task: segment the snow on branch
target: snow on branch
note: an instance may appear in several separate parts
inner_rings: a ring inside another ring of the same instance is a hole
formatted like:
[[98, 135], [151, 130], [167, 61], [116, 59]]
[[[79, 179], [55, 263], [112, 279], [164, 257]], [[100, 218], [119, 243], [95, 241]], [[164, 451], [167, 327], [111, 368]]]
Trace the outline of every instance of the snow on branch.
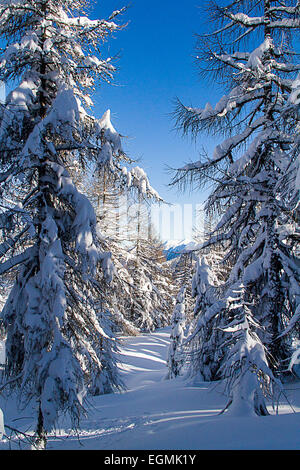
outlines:
[[244, 13], [235, 13], [237, 14], [230, 13], [226, 13], [226, 9], [224, 9], [224, 14], [233, 21], [234, 24], [239, 24], [245, 27], [248, 26], [252, 26], [250, 27], [257, 26], [261, 26], [265, 24], [265, 20], [264, 16], [258, 17], [251, 17]]
[[36, 255], [36, 250], [33, 248], [28, 248], [26, 251], [9, 259], [0, 265], [0, 275], [1, 275], [9, 271], [13, 268], [21, 264], [23, 264]]
[[74, 230], [74, 237], [76, 240], [76, 246], [78, 253], [80, 253], [82, 257], [82, 267], [84, 272], [90, 269], [93, 273], [99, 259], [98, 250], [94, 243], [94, 239], [93, 232], [95, 231], [96, 223], [96, 218], [94, 209], [87, 197], [78, 191], [66, 169], [57, 163], [48, 161], [47, 163], [56, 176], [56, 186], [57, 196], [61, 197], [70, 203], [75, 213], [75, 218], [72, 227]]
[[155, 189], [151, 185], [149, 181], [148, 177], [145, 171], [137, 166], [128, 170], [124, 166], [123, 170], [123, 174], [127, 179], [127, 184], [128, 188], [136, 189], [138, 193], [141, 197], [149, 199], [153, 199], [159, 202], [163, 202], [163, 200]]

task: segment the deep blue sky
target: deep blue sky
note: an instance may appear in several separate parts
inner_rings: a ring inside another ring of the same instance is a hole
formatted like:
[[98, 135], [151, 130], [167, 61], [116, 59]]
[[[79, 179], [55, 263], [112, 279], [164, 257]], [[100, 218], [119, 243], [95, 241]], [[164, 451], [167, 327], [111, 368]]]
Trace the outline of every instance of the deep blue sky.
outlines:
[[[201, 0], [152, 0], [148, 2], [141, 0], [134, 0], [121, 20], [129, 23], [127, 27], [114, 35], [114, 39], [110, 39], [106, 47], [111, 55], [120, 54], [114, 86], [102, 85], [94, 95], [95, 115], [99, 117], [106, 109], [111, 108], [113, 124], [120, 133], [129, 137], [124, 142], [125, 150], [134, 158], [141, 158], [139, 165], [145, 169], [153, 186], [169, 202], [175, 204], [195, 204], [204, 200], [204, 193], [180, 194], [177, 189], [167, 188], [171, 178], [165, 167], [178, 167], [189, 161], [198, 159], [197, 150], [208, 140], [204, 137], [196, 144], [174, 132], [174, 122], [170, 115], [174, 109], [174, 100], [177, 96], [186, 104], [202, 108], [209, 100], [213, 105], [217, 98], [214, 84], [200, 81], [195, 63], [195, 34], [207, 30], [207, 20], [201, 7]], [[97, 0], [91, 16], [95, 18], [107, 18], [111, 12], [125, 5], [121, 0]]]

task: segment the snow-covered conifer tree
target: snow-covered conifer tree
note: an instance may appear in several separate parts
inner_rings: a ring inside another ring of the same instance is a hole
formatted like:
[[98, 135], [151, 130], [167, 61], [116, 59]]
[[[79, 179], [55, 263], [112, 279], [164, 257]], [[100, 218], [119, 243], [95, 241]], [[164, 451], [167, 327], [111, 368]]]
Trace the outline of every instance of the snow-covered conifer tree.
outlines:
[[[239, 285], [245, 290], [244, 301], [253, 306], [251, 311], [254, 322], [248, 322], [247, 330], [252, 338], [256, 334], [266, 351], [269, 366], [273, 372], [280, 374], [291, 354], [291, 340], [296, 331], [296, 324], [293, 320], [299, 304], [299, 269], [291, 234], [280, 237], [283, 216], [292, 219], [292, 214], [285, 210], [278, 184], [293, 161], [299, 116], [294, 115], [292, 124], [283, 118], [283, 110], [292, 90], [293, 79], [300, 66], [292, 49], [291, 35], [300, 27], [299, 2], [261, 0], [257, 2], [236, 0], [225, 5], [211, 2], [209, 6], [212, 22], [217, 26], [212, 32], [199, 38], [199, 62], [204, 73], [220, 79], [228, 90], [213, 108], [209, 103], [203, 108], [199, 109], [178, 103], [177, 114], [178, 124], [185, 133], [190, 132], [195, 136], [200, 132], [220, 135], [221, 140], [210, 157], [204, 156], [199, 162], [189, 164], [178, 170], [173, 182], [179, 184], [185, 181], [197, 181], [199, 186], [214, 181], [214, 188], [207, 201], [206, 209], [219, 214], [219, 219], [203, 249], [219, 244], [224, 251], [223, 263], [230, 265], [230, 272], [220, 289], [220, 297], [205, 313], [206, 319], [231, 320], [234, 313], [227, 301], [232, 286]], [[291, 321], [294, 328], [285, 329]], [[251, 369], [253, 373], [260, 371], [258, 367]], [[244, 48], [248, 44], [252, 47], [249, 51]], [[245, 348], [248, 336], [244, 334]]]
[[229, 401], [225, 408], [230, 407], [230, 413], [240, 415], [269, 415], [265, 401], [265, 396], [274, 396], [276, 385], [281, 385], [275, 378], [268, 364], [266, 354], [266, 350], [261, 341], [257, 333], [260, 327], [254, 320], [251, 310], [253, 306], [246, 301], [247, 296], [244, 286], [236, 284], [232, 286], [226, 294], [226, 311], [229, 315], [228, 318], [232, 320], [228, 325], [222, 327], [223, 339], [223, 346], [222, 351], [225, 357], [222, 363], [221, 368], [222, 376], [225, 377], [229, 396]]
[[[99, 301], [103, 295], [103, 285], [111, 280], [113, 272], [110, 253], [102, 251], [97, 235], [95, 213], [90, 201], [75, 187], [68, 170], [76, 159], [80, 166], [94, 160], [100, 167], [109, 157], [109, 148], [119, 151], [120, 135], [111, 131], [106, 120], [98, 120], [88, 114], [84, 107], [92, 105], [90, 91], [98, 79], [111, 81], [114, 70], [111, 59], [99, 58], [99, 47], [108, 36], [120, 28], [114, 20], [121, 11], [115, 11], [108, 20], [89, 20], [83, 11], [87, 3], [83, 0], [2, 0], [0, 4], [0, 32], [4, 45], [0, 61], [0, 78], [5, 81], [13, 80], [18, 82], [0, 110], [1, 186], [2, 218], [6, 223], [3, 232], [5, 247], [1, 252], [0, 274], [13, 270], [17, 278], [2, 313], [2, 320], [7, 332], [6, 349], [6, 377], [20, 391], [20, 403], [25, 404], [33, 398], [37, 404], [37, 436], [42, 445], [45, 441], [47, 432], [53, 428], [59, 413], [63, 411], [69, 413], [74, 426], [78, 425], [83, 405], [83, 399], [87, 389], [99, 389], [109, 379], [111, 389], [118, 386], [113, 356], [114, 342], [107, 333]], [[107, 139], [103, 145], [103, 134]], [[98, 273], [99, 264], [103, 270]]]
[[[167, 279], [167, 273], [157, 255], [160, 247], [157, 247], [156, 254], [154, 239], [150, 236], [149, 229], [148, 205], [152, 202], [162, 202], [161, 197], [150, 184], [147, 174], [141, 167], [133, 166], [134, 161], [124, 154], [115, 153], [112, 148], [109, 153], [112, 161], [96, 169], [91, 187], [88, 192], [95, 209], [100, 228], [102, 244], [109, 244], [115, 268], [115, 274], [113, 282], [109, 287], [111, 293], [105, 297], [109, 310], [113, 312], [116, 324], [121, 331], [126, 334], [137, 334], [140, 328], [150, 330], [159, 324], [159, 317], [168, 318], [168, 289], [164, 289]], [[147, 259], [149, 264], [152, 259], [152, 273], [149, 278], [149, 265], [145, 271], [142, 261]], [[116, 178], [115, 166], [119, 167], [122, 178]], [[150, 281], [154, 276], [154, 270], [157, 274], [155, 285]], [[155, 299], [161, 299], [164, 297], [159, 310], [159, 303]], [[114, 136], [115, 132], [110, 122], [109, 126]], [[135, 307], [140, 310], [140, 314], [134, 313]], [[154, 324], [151, 319], [151, 315], [156, 317]], [[153, 253], [148, 253], [151, 244]], [[149, 242], [151, 237], [153, 243]]]
[[192, 280], [195, 268], [197, 255], [191, 250], [187, 250], [182, 252], [179, 256], [175, 258], [171, 264], [172, 275], [173, 279], [173, 283], [176, 290], [179, 291], [181, 287], [185, 286], [185, 305], [186, 325], [191, 324], [194, 318], [194, 301], [192, 297]]
[[163, 247], [162, 243], [154, 231], [152, 224], [150, 223], [148, 238], [141, 242], [140, 262], [145, 266], [145, 271], [152, 285], [151, 293], [152, 315], [155, 328], [161, 328], [170, 324], [171, 315], [174, 303], [174, 287], [172, 283], [172, 274], [163, 252]]
[[145, 220], [146, 224], [141, 232], [136, 238], [128, 265], [128, 270], [133, 280], [133, 285], [131, 293], [130, 320], [142, 330], [152, 331], [165, 326], [169, 324], [171, 319], [173, 304], [173, 294], [172, 275], [163, 253], [162, 244], [153, 233], [153, 229], [150, 222]]
[[220, 328], [216, 328], [216, 324], [212, 319], [208, 319], [205, 315], [210, 306], [216, 302], [217, 298], [217, 289], [219, 281], [212, 267], [208, 263], [204, 255], [197, 259], [195, 271], [192, 281], [192, 296], [195, 300], [194, 313], [194, 318], [191, 323], [190, 329], [190, 334], [187, 340], [187, 353], [189, 357], [189, 368], [188, 373], [190, 377], [197, 377], [203, 380], [208, 381], [216, 379], [223, 351], [218, 347], [221, 342], [220, 338], [222, 334]]
[[182, 343], [184, 338], [185, 316], [185, 294], [186, 288], [183, 286], [177, 296], [176, 302], [171, 320], [171, 325], [170, 344], [168, 352], [167, 364], [168, 366], [168, 373], [167, 378], [171, 379], [175, 378], [179, 375], [184, 361], [183, 360]]
[[133, 191], [128, 208], [127, 226], [125, 230], [128, 236], [128, 257], [127, 268], [132, 280], [130, 303], [128, 307], [128, 320], [141, 330], [150, 331], [168, 324], [171, 316], [173, 304], [173, 298], [171, 272], [164, 256], [162, 243], [154, 233], [151, 217], [150, 202], [159, 203], [165, 202], [151, 186], [144, 170], [139, 167], [135, 167], [127, 174]]

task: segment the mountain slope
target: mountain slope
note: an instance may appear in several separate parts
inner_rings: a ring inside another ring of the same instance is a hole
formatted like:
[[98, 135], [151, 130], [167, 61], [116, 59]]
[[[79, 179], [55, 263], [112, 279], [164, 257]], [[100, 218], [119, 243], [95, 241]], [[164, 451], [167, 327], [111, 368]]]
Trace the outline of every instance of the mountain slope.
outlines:
[[183, 252], [190, 249], [195, 249], [200, 244], [192, 240], [185, 239], [180, 241], [178, 240], [171, 240], [164, 242], [163, 246], [164, 248], [164, 253], [168, 261], [173, 259], [179, 256]]

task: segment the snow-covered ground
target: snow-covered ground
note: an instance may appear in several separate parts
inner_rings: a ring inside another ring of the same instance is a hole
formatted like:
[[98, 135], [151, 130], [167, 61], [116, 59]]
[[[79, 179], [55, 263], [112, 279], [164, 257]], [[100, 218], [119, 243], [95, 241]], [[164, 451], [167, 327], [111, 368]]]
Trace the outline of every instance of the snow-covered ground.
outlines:
[[[264, 449], [269, 450], [300, 449], [300, 382], [286, 385], [285, 395], [281, 396], [278, 416], [271, 407], [272, 415], [267, 417], [247, 417], [219, 415], [226, 402], [221, 384], [196, 383], [192, 385], [182, 378], [171, 380], [165, 380], [167, 370], [165, 363], [169, 341], [169, 328], [159, 330], [153, 334], [145, 334], [137, 337], [123, 338], [122, 343], [122, 375], [127, 388], [125, 392], [97, 397], [89, 400], [87, 417], [82, 421], [79, 436], [71, 435], [67, 428], [67, 423], [62, 421], [56, 437], [49, 437], [48, 449], [65, 450], [95, 450], [99, 449], [110, 450], [169, 450]], [[28, 408], [22, 415], [9, 403], [0, 399], [0, 406], [3, 410], [6, 424], [24, 431], [29, 428], [32, 421]], [[0, 443], [0, 450], [9, 448], [8, 439], [3, 439]], [[13, 450], [18, 446], [11, 442]]]

